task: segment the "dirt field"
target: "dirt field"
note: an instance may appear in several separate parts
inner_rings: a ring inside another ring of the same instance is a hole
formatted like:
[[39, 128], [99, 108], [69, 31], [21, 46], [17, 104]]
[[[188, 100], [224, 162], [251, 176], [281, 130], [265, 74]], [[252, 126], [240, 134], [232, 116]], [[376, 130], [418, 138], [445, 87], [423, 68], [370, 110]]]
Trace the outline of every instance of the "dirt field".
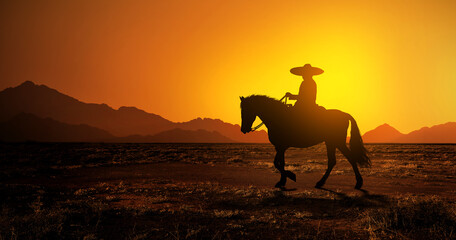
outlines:
[[[64, 164], [65, 168], [53, 165], [30, 168], [31, 164], [25, 160], [19, 165], [4, 164], [2, 171], [7, 175], [0, 183], [1, 206], [0, 239], [456, 239], [456, 183], [453, 176], [447, 173], [454, 171], [453, 163], [446, 158], [430, 172], [426, 162], [417, 161], [398, 164], [398, 160], [383, 158], [373, 161], [374, 165], [371, 169], [362, 169], [364, 184], [362, 192], [354, 189], [355, 181], [354, 175], [346, 161], [340, 161], [323, 189], [315, 189], [314, 185], [324, 173], [325, 162], [303, 164], [302, 162], [289, 164], [289, 168], [297, 173], [297, 182], [287, 181], [287, 192], [272, 188], [280, 177], [266, 160], [246, 162], [230, 156], [228, 161], [188, 162], [172, 161], [147, 163], [125, 162], [121, 164], [85, 165]], [[306, 162], [318, 159], [317, 154]], [[40, 151], [39, 156], [47, 156]], [[24, 171], [16, 171], [21, 166]]]

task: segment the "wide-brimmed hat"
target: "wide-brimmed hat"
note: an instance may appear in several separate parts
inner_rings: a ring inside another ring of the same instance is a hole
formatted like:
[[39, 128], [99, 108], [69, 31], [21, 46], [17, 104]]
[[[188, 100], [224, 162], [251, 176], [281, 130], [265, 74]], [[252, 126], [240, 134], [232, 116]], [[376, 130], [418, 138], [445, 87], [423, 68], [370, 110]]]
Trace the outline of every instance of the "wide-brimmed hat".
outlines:
[[291, 69], [290, 72], [293, 74], [301, 76], [306, 75], [318, 75], [323, 73], [324, 72], [322, 69], [315, 67], [313, 67], [309, 64], [305, 64], [304, 66], [300, 67], [296, 67]]

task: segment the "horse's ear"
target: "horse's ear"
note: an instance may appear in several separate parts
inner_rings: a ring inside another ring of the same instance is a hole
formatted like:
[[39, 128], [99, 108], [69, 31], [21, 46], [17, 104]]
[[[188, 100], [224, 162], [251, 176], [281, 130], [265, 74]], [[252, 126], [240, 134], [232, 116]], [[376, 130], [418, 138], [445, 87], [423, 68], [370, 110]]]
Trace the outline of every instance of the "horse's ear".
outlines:
[[239, 97], [241, 101], [245, 100], [243, 99], [245, 98], [241, 96]]

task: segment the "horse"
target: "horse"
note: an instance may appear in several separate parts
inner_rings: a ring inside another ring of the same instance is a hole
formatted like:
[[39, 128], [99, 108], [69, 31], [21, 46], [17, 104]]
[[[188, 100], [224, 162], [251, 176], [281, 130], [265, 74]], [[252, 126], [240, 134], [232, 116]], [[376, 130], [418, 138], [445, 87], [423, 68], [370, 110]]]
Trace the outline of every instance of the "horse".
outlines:
[[[355, 174], [356, 180], [355, 189], [361, 189], [363, 183], [363, 179], [359, 171], [358, 165], [368, 167], [372, 164], [363, 143], [358, 126], [354, 118], [349, 114], [336, 109], [331, 109], [327, 110], [322, 107], [318, 107], [311, 111], [300, 111], [294, 107], [290, 107], [281, 101], [267, 96], [259, 95], [253, 95], [246, 97], [240, 97], [241, 103], [241, 116], [242, 120], [241, 131], [245, 134], [252, 131], [252, 124], [258, 116], [268, 129], [268, 135], [270, 143], [274, 145], [276, 152], [274, 160], [274, 165], [282, 176], [275, 186], [281, 189], [285, 189], [285, 185], [288, 178], [296, 182], [296, 176], [293, 172], [285, 170], [285, 152], [289, 147], [304, 148], [313, 146], [320, 143], [325, 142], [327, 151], [328, 163], [327, 169], [324, 175], [315, 185], [316, 188], [322, 188], [336, 163], [336, 147], [345, 156], [351, 165]], [[351, 135], [349, 143], [350, 148], [347, 147], [346, 141], [349, 122], [351, 123]]]

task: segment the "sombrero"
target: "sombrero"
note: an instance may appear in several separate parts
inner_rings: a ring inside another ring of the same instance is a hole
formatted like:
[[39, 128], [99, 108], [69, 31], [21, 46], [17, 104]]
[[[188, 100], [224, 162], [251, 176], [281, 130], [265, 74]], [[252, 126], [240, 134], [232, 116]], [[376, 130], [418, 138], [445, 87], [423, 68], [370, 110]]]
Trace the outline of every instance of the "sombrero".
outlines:
[[290, 72], [293, 74], [301, 76], [306, 75], [318, 75], [323, 73], [324, 72], [323, 70], [319, 68], [313, 67], [309, 64], [306, 64], [302, 67], [296, 67], [291, 69]]

